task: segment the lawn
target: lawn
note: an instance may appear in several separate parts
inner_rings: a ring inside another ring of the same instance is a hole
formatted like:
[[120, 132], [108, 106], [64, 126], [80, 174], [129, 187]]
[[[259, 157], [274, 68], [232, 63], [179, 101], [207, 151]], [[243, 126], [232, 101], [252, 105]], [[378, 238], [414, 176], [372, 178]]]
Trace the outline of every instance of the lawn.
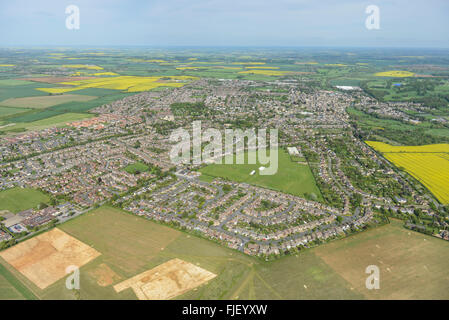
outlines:
[[17, 213], [28, 209], [37, 207], [38, 204], [42, 202], [46, 203], [50, 200], [48, 196], [39, 191], [34, 189], [26, 188], [15, 187], [15, 188], [8, 189], [0, 192], [0, 210], [8, 210], [14, 213]]
[[[279, 149], [278, 158], [278, 170], [276, 174], [272, 175], [260, 175], [258, 169], [261, 165], [260, 163], [252, 164], [234, 164], [218, 164], [212, 164], [200, 169], [201, 173], [208, 176], [226, 178], [234, 181], [247, 183], [288, 193], [299, 196], [303, 196], [306, 194], [315, 194], [317, 199], [321, 200], [321, 195], [311, 171], [308, 165], [292, 162], [287, 152], [283, 149]], [[253, 170], [257, 172], [253, 175], [249, 175]], [[247, 159], [247, 153], [245, 153], [245, 159]]]
[[124, 168], [125, 171], [131, 174], [136, 174], [147, 171], [149, 168], [148, 166], [141, 162], [136, 162], [134, 163], [129, 165]]

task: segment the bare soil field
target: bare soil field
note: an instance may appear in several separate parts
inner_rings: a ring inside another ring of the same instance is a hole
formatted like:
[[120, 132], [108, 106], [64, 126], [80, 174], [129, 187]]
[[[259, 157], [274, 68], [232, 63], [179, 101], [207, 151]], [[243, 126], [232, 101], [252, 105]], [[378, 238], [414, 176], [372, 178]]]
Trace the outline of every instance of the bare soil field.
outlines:
[[75, 81], [91, 79], [95, 79], [97, 77], [78, 77], [74, 76], [72, 77], [45, 77], [25, 78], [19, 80], [24, 80], [36, 82], [53, 83], [67, 82], [71, 81]]
[[43, 289], [49, 286], [65, 276], [67, 266], [74, 265], [80, 267], [86, 264], [100, 255], [99, 252], [62, 231], [56, 228], [39, 235], [16, 245], [0, 253], [1, 257], [41, 289]]
[[102, 287], [105, 287], [113, 284], [121, 280], [122, 278], [110, 268], [107, 264], [103, 263], [99, 265], [94, 269], [89, 272], [92, 277], [96, 279], [98, 285]]
[[216, 277], [216, 275], [191, 263], [175, 258], [160, 265], [122, 282], [114, 286], [116, 293], [131, 287], [135, 293], [139, 300], [164, 300], [173, 298], [203, 284]]

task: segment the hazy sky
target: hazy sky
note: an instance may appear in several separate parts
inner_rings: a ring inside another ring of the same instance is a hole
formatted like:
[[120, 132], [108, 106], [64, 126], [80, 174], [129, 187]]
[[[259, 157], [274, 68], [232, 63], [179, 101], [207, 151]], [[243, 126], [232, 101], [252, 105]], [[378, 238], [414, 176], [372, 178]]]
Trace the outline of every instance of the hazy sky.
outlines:
[[[23, 45], [86, 45], [93, 46], [126, 45], [168, 46], [344, 46], [449, 47], [449, 0], [443, 0], [279, 0], [91, 0], [0, 0], [0, 46]], [[368, 5], [377, 5], [380, 10], [380, 30], [369, 30], [364, 26], [367, 15], [364, 11]], [[68, 30], [65, 23], [67, 16], [64, 9], [72, 3], [80, 8], [80, 30]]]

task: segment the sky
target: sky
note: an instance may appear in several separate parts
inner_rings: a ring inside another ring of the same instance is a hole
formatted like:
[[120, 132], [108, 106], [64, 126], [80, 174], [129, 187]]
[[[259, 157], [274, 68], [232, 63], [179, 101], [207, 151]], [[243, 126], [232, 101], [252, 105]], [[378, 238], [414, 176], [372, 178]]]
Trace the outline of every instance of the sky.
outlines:
[[[377, 47], [449, 48], [449, 0], [443, 0], [285, 0], [80, 0], [0, 0], [0, 46], [185, 46], [277, 46], [300, 47], [304, 46]], [[79, 30], [71, 30], [66, 27], [66, 8], [69, 4], [79, 7]], [[379, 7], [379, 29], [367, 29], [365, 23], [369, 15], [365, 11], [370, 4]]]

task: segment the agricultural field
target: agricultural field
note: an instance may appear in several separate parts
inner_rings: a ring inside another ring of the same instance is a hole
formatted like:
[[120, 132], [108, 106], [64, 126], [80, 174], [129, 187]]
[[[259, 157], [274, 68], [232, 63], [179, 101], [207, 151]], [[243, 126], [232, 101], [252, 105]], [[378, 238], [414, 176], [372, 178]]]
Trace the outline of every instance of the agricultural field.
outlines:
[[404, 71], [394, 70], [393, 71], [389, 71], [381, 72], [376, 73], [375, 76], [382, 77], [391, 77], [395, 78], [400, 77], [398, 78], [405, 77], [410, 77], [414, 76], [414, 73], [408, 71]]
[[11, 123], [7, 125], [0, 127], [0, 131], [7, 132], [24, 132], [28, 130], [40, 130], [51, 127], [61, 127], [65, 126], [70, 122], [88, 119], [94, 117], [94, 114], [82, 113], [64, 113], [39, 120], [28, 122]]
[[47, 88], [36, 88], [39, 90], [53, 94], [57, 94], [79, 90], [89, 88], [98, 88], [119, 90], [123, 90], [127, 92], [138, 92], [150, 90], [159, 87], [180, 87], [186, 84], [188, 81], [195, 80], [195, 78], [186, 76], [162, 77], [149, 77], [127, 76], [118, 76], [116, 77], [108, 77], [91, 79], [65, 82], [60, 82], [59, 85], [65, 85], [65, 87]]
[[94, 96], [82, 95], [66, 94], [68, 95], [54, 95], [34, 97], [15, 98], [11, 98], [0, 102], [1, 106], [21, 108], [26, 108], [41, 109], [64, 103], [73, 101], [78, 102], [83, 102], [92, 100], [98, 98]]
[[[44, 289], [40, 289], [0, 257], [0, 263], [24, 286], [40, 299], [138, 299], [131, 288], [116, 292], [115, 285], [174, 259], [178, 259], [217, 275], [206, 283], [175, 298], [180, 299], [393, 299], [447, 299], [447, 273], [449, 254], [447, 242], [403, 228], [401, 222], [393, 220], [390, 224], [373, 229], [274, 261], [266, 262], [226, 248], [216, 243], [163, 226], [114, 208], [101, 207], [63, 224], [58, 228], [101, 254], [80, 269], [81, 287], [78, 293], [71, 292], [65, 288], [65, 279], [61, 279]], [[365, 267], [373, 264], [378, 265], [381, 273], [381, 290], [368, 290], [365, 286]], [[17, 293], [10, 291], [11, 297], [15, 297]]]
[[23, 108], [19, 108], [5, 107], [0, 105], [0, 118], [1, 118], [9, 116], [20, 113], [26, 112], [31, 110], [32, 109]]
[[22, 300], [26, 299], [31, 300], [35, 300], [36, 296], [5, 267], [4, 265], [0, 264], [0, 300]]
[[449, 144], [441, 144], [417, 146], [391, 146], [384, 143], [372, 141], [367, 141], [367, 144], [383, 154], [385, 158], [391, 162], [400, 169], [405, 171], [419, 181], [443, 204], [449, 204]]
[[[279, 149], [278, 156], [278, 170], [276, 174], [272, 175], [260, 175], [258, 168], [262, 166], [257, 159], [257, 164], [247, 164], [248, 153], [245, 153], [245, 164], [235, 164], [235, 155], [233, 159], [233, 164], [212, 164], [200, 169], [202, 176], [216, 177], [226, 178], [238, 182], [243, 182], [268, 188], [300, 196], [308, 196], [318, 200], [322, 199], [321, 194], [316, 184], [312, 173], [308, 165], [298, 163], [291, 161], [290, 157], [284, 149]], [[249, 175], [254, 169], [255, 175]], [[255, 154], [256, 151], [249, 151]]]
[[26, 188], [15, 187], [10, 189], [4, 190], [0, 192], [0, 210], [7, 210], [13, 213], [17, 213], [28, 209], [37, 207], [41, 203], [48, 203], [50, 199], [48, 196], [37, 190]]

